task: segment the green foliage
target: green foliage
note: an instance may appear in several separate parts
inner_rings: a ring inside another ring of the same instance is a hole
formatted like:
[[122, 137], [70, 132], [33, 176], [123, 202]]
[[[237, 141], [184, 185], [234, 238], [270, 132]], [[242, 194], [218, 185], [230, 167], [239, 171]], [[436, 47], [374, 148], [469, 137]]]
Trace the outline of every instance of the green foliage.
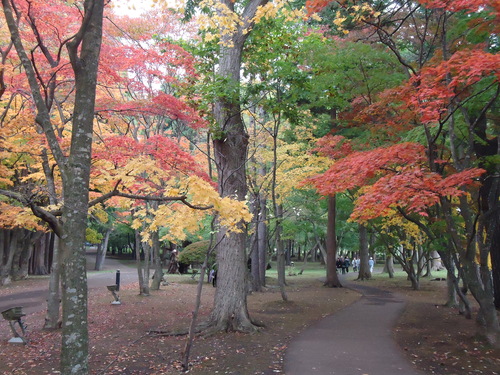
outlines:
[[134, 244], [134, 240], [135, 236], [134, 230], [128, 225], [122, 223], [118, 223], [110, 235], [108, 246], [111, 249], [118, 249], [122, 251], [125, 250]]
[[493, 172], [497, 170], [499, 165], [500, 165], [500, 155], [496, 153], [496, 155], [485, 156], [485, 157], [480, 158], [479, 162], [481, 163], [481, 167], [489, 171]]
[[[179, 253], [178, 260], [181, 263], [195, 265], [199, 265], [203, 263], [205, 259], [208, 249], [209, 251], [210, 240], [205, 240], [203, 241], [196, 242], [187, 246]], [[215, 252], [212, 253], [209, 259], [209, 266], [215, 263]]]

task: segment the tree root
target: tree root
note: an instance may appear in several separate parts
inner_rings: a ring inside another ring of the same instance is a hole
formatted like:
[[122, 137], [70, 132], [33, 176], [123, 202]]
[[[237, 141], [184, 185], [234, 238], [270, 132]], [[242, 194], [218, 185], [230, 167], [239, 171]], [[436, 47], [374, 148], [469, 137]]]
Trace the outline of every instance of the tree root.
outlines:
[[[236, 332], [252, 334], [261, 331], [266, 325], [262, 322], [251, 321], [251, 325], [247, 325], [239, 324], [235, 326], [233, 325], [228, 325], [216, 324], [208, 320], [209, 321], [202, 322], [196, 326], [195, 334], [204, 337], [209, 337], [222, 332], [228, 333], [229, 332]], [[185, 336], [189, 334], [189, 330], [185, 327], [180, 329], [165, 330], [159, 329], [152, 329], [146, 333], [152, 336], [173, 337]]]

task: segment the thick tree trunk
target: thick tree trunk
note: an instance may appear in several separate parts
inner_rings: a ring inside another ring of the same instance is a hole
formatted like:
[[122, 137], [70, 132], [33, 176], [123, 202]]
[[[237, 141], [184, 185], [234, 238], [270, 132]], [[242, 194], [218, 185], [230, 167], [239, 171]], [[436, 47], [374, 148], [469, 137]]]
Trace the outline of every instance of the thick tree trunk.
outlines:
[[[218, 239], [219, 246], [217, 253], [218, 272], [217, 277], [217, 288], [212, 316], [213, 323], [216, 328], [222, 330], [232, 330], [253, 331], [254, 327], [250, 320], [247, 308], [246, 291], [246, 231], [244, 230], [240, 233], [231, 233], [228, 237], [222, 230]], [[216, 113], [217, 122], [221, 128], [221, 135], [214, 139], [214, 151], [217, 168], [220, 194], [224, 197], [229, 196], [243, 201], [247, 192], [245, 166], [246, 161], [248, 138], [243, 125], [239, 105], [220, 101], [216, 105]], [[230, 78], [233, 85], [239, 86], [239, 72], [241, 61], [242, 41], [241, 44], [230, 48], [222, 47], [222, 53], [219, 71]]]
[[[328, 224], [326, 238], [326, 266], [327, 270], [326, 279], [324, 286], [331, 287], [343, 287], [338, 277], [336, 266], [337, 252], [336, 229], [336, 196], [334, 195], [328, 197]], [[319, 240], [318, 242], [319, 246], [320, 244]]]
[[[214, 308], [211, 315], [211, 325], [215, 330], [228, 331], [236, 331], [251, 332], [257, 330], [251, 321], [248, 313], [246, 295], [247, 295], [246, 280], [247, 269], [245, 252], [236, 250], [245, 248], [245, 236], [232, 234], [220, 241], [220, 246], [217, 250], [217, 260], [218, 264], [217, 279], [217, 287], [214, 299]], [[219, 236], [224, 234], [220, 233]]]
[[34, 275], [46, 275], [50, 273], [50, 269], [49, 258], [51, 257], [50, 253], [53, 251], [51, 245], [52, 233], [43, 233], [40, 237], [36, 242], [34, 246], [32, 255], [29, 264], [28, 273]]
[[28, 276], [29, 262], [31, 257], [34, 252], [34, 248], [35, 244], [41, 236], [42, 232], [32, 232], [27, 230], [23, 230], [23, 236], [21, 244], [21, 248], [17, 250], [13, 260], [13, 264], [12, 275], [15, 281], [24, 279]]
[[7, 285], [11, 283], [11, 274], [14, 256], [16, 252], [20, 248], [19, 244], [22, 231], [21, 229], [15, 229], [11, 230], [2, 230], [3, 240], [0, 244], [0, 285]]
[[490, 273], [489, 270], [480, 269], [473, 261], [465, 260], [463, 262], [464, 277], [466, 277], [468, 287], [476, 300], [480, 304], [479, 321], [482, 323], [481, 332], [487, 339], [489, 343], [497, 347], [500, 345], [500, 326], [497, 312], [494, 305], [493, 295], [491, 289], [491, 281], [484, 285], [481, 282], [481, 272]]
[[371, 278], [371, 275], [369, 263], [369, 256], [368, 236], [367, 227], [360, 223], [358, 227], [359, 233], [360, 249], [359, 254], [360, 264], [359, 269], [358, 280], [365, 280]]
[[393, 258], [392, 254], [387, 254], [385, 261], [384, 267], [382, 273], [388, 273], [390, 279], [394, 277], [394, 256]]
[[[225, 34], [221, 39], [220, 56], [218, 72], [227, 82], [226, 88], [228, 95], [217, 98], [214, 110], [214, 114], [218, 128], [214, 133], [213, 141], [215, 162], [217, 167], [219, 190], [222, 197], [230, 196], [245, 201], [247, 191], [245, 166], [247, 155], [248, 139], [243, 122], [239, 100], [240, 77], [242, 54], [244, 43], [249, 34], [244, 29], [251, 30], [250, 24], [259, 6], [265, 4], [268, 0], [250, 0], [245, 5], [242, 15], [243, 24], [237, 27], [235, 31]], [[252, 331], [256, 329], [249, 317], [247, 306], [247, 291], [246, 282], [247, 278], [246, 251], [246, 232], [243, 227], [241, 233], [233, 233], [229, 236], [225, 235], [224, 229], [219, 233], [217, 257], [218, 268], [217, 281], [217, 288], [214, 299], [214, 309], [211, 316], [211, 322], [213, 327], [218, 330], [231, 330]], [[235, 3], [229, 0], [220, 0], [221, 4], [234, 11]]]

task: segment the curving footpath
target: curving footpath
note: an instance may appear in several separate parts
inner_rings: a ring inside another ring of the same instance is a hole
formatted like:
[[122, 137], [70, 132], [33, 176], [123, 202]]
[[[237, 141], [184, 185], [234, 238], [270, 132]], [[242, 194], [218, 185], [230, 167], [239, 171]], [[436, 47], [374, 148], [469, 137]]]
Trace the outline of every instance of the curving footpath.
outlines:
[[325, 318], [308, 328], [292, 340], [285, 354], [284, 361], [284, 371], [286, 375], [419, 375], [425, 374], [414, 368], [394, 341], [392, 334], [392, 329], [397, 319], [401, 314], [405, 305], [404, 300], [390, 292], [353, 282], [342, 280], [344, 286], [360, 292], [362, 296], [358, 301], [338, 312]]

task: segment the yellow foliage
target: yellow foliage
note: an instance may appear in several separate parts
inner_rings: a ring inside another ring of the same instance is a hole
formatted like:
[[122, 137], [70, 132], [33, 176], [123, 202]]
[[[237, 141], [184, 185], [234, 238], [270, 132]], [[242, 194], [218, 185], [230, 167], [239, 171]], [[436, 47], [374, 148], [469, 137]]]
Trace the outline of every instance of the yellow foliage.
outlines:
[[[391, 210], [383, 219], [381, 232], [386, 234], [391, 237], [396, 238], [404, 247], [409, 249], [415, 245], [423, 245], [425, 242], [426, 236], [416, 224], [407, 220], [396, 210]], [[400, 228], [405, 234], [405, 236], [401, 236], [397, 231], [394, 231], [394, 227]]]
[[220, 39], [219, 44], [224, 45], [227, 47], [231, 47], [232, 45], [228, 38], [224, 38], [235, 34], [240, 28], [244, 27], [245, 23], [238, 14], [234, 12], [224, 4], [215, 0], [202, 0], [200, 4], [201, 8], [206, 7], [214, 11], [211, 15], [204, 14], [200, 15], [197, 20], [200, 27], [200, 30], [205, 31], [205, 40], [208, 41], [217, 39]]
[[109, 217], [106, 211], [101, 208], [103, 207], [99, 206], [94, 206], [89, 209], [89, 213], [93, 215], [96, 218], [102, 223], [107, 223], [109, 219]]
[[24, 228], [30, 230], [40, 230], [44, 231], [48, 229], [43, 226], [38, 218], [34, 216], [30, 209], [11, 205], [4, 202], [0, 201], [0, 218], [1, 216], [0, 226], [3, 228]]
[[[178, 182], [182, 185], [178, 190], [171, 189], [177, 193], [171, 196], [179, 196], [179, 192], [183, 191], [188, 198], [190, 204], [202, 208], [213, 207], [205, 210], [194, 209], [177, 201], [168, 201], [159, 205], [157, 209], [146, 208], [136, 209], [132, 223], [132, 229], [142, 229], [141, 235], [144, 242], [150, 240], [150, 233], [165, 227], [167, 231], [162, 240], [178, 241], [185, 239], [188, 233], [194, 233], [202, 229], [204, 223], [203, 218], [207, 215], [217, 215], [221, 226], [227, 227], [228, 232], [238, 232], [242, 230], [242, 224], [250, 222], [252, 217], [245, 203], [228, 197], [222, 198], [210, 183], [196, 176], [192, 176]], [[171, 195], [165, 193], [164, 198]]]

